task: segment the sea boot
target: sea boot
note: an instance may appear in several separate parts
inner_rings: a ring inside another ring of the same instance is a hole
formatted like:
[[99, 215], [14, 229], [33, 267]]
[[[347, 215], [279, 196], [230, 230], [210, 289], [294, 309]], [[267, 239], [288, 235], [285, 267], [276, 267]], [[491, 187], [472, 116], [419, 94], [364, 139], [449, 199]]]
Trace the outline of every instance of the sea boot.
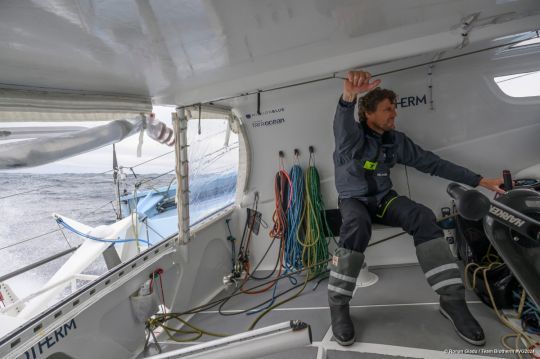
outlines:
[[331, 262], [330, 269], [331, 269], [328, 287], [328, 297], [331, 319], [332, 331], [335, 339], [341, 346], [348, 346], [353, 344], [356, 340], [354, 325], [350, 316], [349, 307], [349, 302], [353, 295], [357, 278], [364, 260], [364, 256], [362, 253], [343, 248], [337, 248]]
[[470, 312], [465, 301], [465, 291], [458, 267], [444, 238], [437, 238], [420, 244], [416, 246], [416, 253], [421, 267], [424, 272], [428, 282], [436, 293], [440, 294], [440, 310], [441, 314], [451, 321], [458, 335], [464, 340], [471, 344], [481, 346], [485, 344], [485, 337], [482, 328]]
[[446, 296], [440, 295], [440, 311], [443, 316], [450, 320], [459, 336], [466, 341], [474, 345], [481, 346], [485, 344], [485, 337], [482, 328], [470, 312], [464, 299], [454, 299], [450, 296]]

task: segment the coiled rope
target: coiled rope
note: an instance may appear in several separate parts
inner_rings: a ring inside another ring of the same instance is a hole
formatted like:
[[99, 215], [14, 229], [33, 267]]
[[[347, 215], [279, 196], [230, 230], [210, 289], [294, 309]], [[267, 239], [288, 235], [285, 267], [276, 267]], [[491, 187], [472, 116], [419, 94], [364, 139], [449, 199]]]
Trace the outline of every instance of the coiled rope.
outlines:
[[326, 270], [326, 265], [320, 265], [312, 267], [313, 263], [321, 263], [329, 258], [327, 235], [332, 233], [327, 222], [325, 214], [325, 208], [320, 189], [320, 179], [318, 171], [314, 164], [313, 154], [310, 154], [309, 166], [306, 172], [305, 188], [306, 190], [305, 201], [305, 205], [302, 218], [305, 223], [305, 236], [303, 242], [298, 231], [296, 236], [300, 244], [303, 248], [302, 255], [304, 267], [312, 268], [308, 274], [313, 275], [318, 275], [322, 273]]
[[[278, 269], [277, 277], [281, 276], [283, 265], [284, 250], [285, 244], [285, 239], [287, 231], [287, 217], [286, 213], [290, 205], [292, 198], [292, 191], [291, 182], [288, 174], [284, 169], [283, 158], [280, 154], [279, 169], [275, 176], [274, 186], [275, 198], [275, 209], [272, 217], [274, 225], [269, 234], [271, 238], [279, 240]], [[277, 282], [273, 282], [261, 289], [256, 291], [249, 291], [242, 288], [249, 278], [247, 275], [246, 278], [242, 284], [241, 291], [247, 294], [258, 294], [266, 291], [273, 287], [275, 287]], [[246, 261], [247, 264], [245, 268], [246, 272], [250, 273], [249, 261]], [[274, 288], [273, 294], [275, 294], [275, 290]], [[247, 246], [249, 245], [249, 240]]]
[[287, 214], [288, 230], [286, 238], [284, 254], [284, 262], [286, 267], [292, 269], [301, 269], [303, 265], [302, 258], [302, 247], [297, 239], [297, 236], [302, 234], [302, 215], [304, 203], [304, 178], [302, 168], [297, 164], [291, 168], [290, 175], [292, 189], [291, 204]]
[[[469, 289], [475, 289], [477, 276], [481, 272], [491, 305], [500, 322], [515, 333], [504, 335], [501, 339], [502, 345], [507, 349], [514, 350], [519, 359], [523, 358], [520, 352], [521, 349], [533, 350], [539, 347], [538, 341], [529, 334], [524, 326], [522, 320], [522, 328], [517, 327], [507, 316], [503, 311], [498, 309], [487, 277], [488, 272], [504, 265], [500, 257], [496, 253], [491, 253], [492, 245], [490, 244], [487, 253], [482, 259], [480, 264], [473, 262], [467, 264], [464, 269], [465, 286]], [[522, 314], [525, 303], [526, 292], [523, 288], [521, 295], [520, 302], [517, 309], [517, 318], [523, 320]], [[510, 345], [507, 341], [514, 337], [514, 346]], [[472, 274], [472, 285], [469, 281], [468, 273]], [[522, 347], [522, 342], [527, 344], [525, 348]], [[537, 358], [532, 353], [530, 357]]]

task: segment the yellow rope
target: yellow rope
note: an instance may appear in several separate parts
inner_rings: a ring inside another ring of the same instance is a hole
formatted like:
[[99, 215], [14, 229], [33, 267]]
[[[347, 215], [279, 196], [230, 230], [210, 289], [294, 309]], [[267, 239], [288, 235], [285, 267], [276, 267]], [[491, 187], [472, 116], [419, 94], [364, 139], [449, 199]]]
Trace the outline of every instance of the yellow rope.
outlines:
[[[520, 345], [524, 340], [527, 344], [527, 348], [532, 347], [537, 343], [529, 334], [514, 325], [505, 314], [501, 313], [497, 307], [488, 281], [487, 274], [490, 270], [495, 269], [504, 264], [497, 255], [490, 253], [492, 246], [490, 245], [486, 254], [482, 259], [482, 263], [487, 263], [483, 265], [475, 263], [470, 263], [465, 266], [464, 273], [466, 287], [473, 290], [476, 286], [476, 279], [477, 275], [481, 270], [484, 282], [492, 307], [501, 323], [514, 332], [515, 333], [504, 335], [501, 339], [502, 345], [507, 349], [513, 350], [520, 359], [524, 358], [519, 351], [525, 349]], [[526, 296], [524, 289], [521, 296], [516, 318], [520, 319], [525, 302]], [[468, 273], [473, 267], [477, 267], [472, 271], [473, 282], [471, 286], [469, 282]], [[511, 338], [515, 338], [515, 342], [513, 347], [509, 345], [507, 341]]]

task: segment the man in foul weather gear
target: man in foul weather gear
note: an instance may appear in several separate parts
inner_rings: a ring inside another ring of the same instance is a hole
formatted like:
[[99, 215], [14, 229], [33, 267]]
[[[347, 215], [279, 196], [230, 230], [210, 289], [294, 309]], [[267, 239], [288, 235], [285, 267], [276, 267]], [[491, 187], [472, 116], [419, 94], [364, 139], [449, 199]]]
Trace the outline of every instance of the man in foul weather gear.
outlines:
[[[401, 227], [413, 237], [419, 263], [429, 284], [440, 297], [440, 312], [451, 321], [460, 337], [472, 344], [482, 345], [486, 342], [483, 330], [470, 312], [465, 301], [465, 291], [458, 267], [433, 213], [429, 208], [395, 192], [390, 179], [390, 169], [397, 163], [413, 167], [423, 172], [474, 187], [478, 185], [500, 192], [501, 179], [487, 179], [465, 168], [443, 159], [417, 145], [403, 133], [395, 130], [396, 108], [395, 104], [396, 96], [393, 91], [377, 88], [381, 80], [372, 80], [369, 73], [362, 71], [350, 71], [344, 82], [343, 93], [337, 106], [334, 122], [335, 150], [333, 156], [335, 168], [335, 182], [339, 197], [339, 207], [342, 219], [339, 245], [331, 262], [331, 270], [328, 287], [328, 295], [333, 335], [340, 345], [352, 345], [355, 341], [354, 326], [349, 313], [349, 303], [356, 285], [356, 281], [364, 260], [364, 252], [370, 239], [372, 222]], [[354, 108], [358, 100], [360, 124], [354, 120]], [[357, 100], [357, 96], [362, 93], [366, 94]]]

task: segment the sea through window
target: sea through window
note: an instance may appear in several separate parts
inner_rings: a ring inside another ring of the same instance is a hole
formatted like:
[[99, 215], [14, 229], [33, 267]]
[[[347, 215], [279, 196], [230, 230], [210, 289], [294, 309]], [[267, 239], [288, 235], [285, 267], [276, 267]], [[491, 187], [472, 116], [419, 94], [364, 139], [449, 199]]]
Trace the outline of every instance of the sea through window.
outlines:
[[239, 142], [238, 135], [231, 131], [228, 116], [210, 113], [205, 114], [205, 119], [199, 121], [198, 114], [191, 113], [193, 118], [189, 120], [187, 137], [189, 146], [188, 148], [190, 185], [190, 224], [193, 225], [202, 221], [206, 218], [234, 203], [235, 199], [238, 173], [239, 151]]

